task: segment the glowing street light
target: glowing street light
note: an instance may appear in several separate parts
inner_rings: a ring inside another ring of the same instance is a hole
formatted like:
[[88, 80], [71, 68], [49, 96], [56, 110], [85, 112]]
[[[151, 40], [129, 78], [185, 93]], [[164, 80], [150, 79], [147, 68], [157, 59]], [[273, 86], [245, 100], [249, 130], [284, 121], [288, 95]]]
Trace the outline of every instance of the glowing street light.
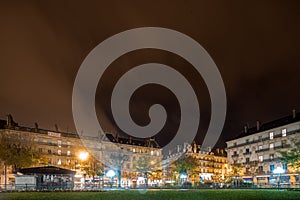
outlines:
[[110, 183], [110, 187], [112, 188], [113, 182], [113, 178], [115, 177], [116, 173], [114, 170], [111, 169], [106, 172], [106, 176], [110, 178], [111, 179]]
[[276, 167], [273, 171], [274, 174], [281, 174], [285, 172], [285, 170], [281, 167]]
[[116, 174], [114, 170], [111, 169], [106, 172], [106, 176], [110, 178], [113, 178]]
[[285, 170], [281, 167], [276, 167], [273, 171], [274, 174], [279, 174], [278, 181], [278, 189], [280, 189], [281, 174], [285, 173]]
[[88, 157], [89, 156], [88, 152], [80, 152], [78, 157], [79, 157], [80, 160], [85, 161]]

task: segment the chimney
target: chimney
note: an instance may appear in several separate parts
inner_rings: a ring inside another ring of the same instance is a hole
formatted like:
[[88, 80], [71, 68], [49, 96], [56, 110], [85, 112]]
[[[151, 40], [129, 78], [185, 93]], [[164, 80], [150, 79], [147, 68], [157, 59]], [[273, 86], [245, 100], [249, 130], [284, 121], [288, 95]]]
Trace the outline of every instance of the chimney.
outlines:
[[38, 132], [38, 123], [35, 123], [35, 132]]
[[294, 120], [296, 117], [296, 110], [294, 108], [292, 111], [292, 116]]
[[221, 149], [221, 155], [224, 155], [224, 149]]
[[7, 127], [10, 128], [12, 127], [12, 120], [13, 122], [12, 116], [13, 115], [9, 114], [5, 117], [7, 117], [6, 124], [7, 122]]
[[58, 125], [57, 124], [53, 125], [55, 126], [55, 131], [58, 132], [59, 132], [58, 127]]
[[244, 127], [244, 133], [247, 133], [248, 131], [248, 126], [246, 124]]
[[211, 152], [211, 147], [209, 147], [211, 146], [207, 147], [207, 151], [210, 152]]
[[257, 131], [260, 130], [260, 121], [258, 120], [257, 119], [256, 124]]

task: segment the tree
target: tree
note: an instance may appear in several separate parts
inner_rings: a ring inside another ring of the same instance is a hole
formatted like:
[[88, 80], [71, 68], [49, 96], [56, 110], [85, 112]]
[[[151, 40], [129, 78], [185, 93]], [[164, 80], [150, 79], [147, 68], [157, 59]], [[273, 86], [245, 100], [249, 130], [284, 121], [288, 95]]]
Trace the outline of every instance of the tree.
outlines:
[[2, 133], [0, 136], [0, 146], [3, 148], [0, 148], [0, 160], [1, 160], [7, 165], [12, 165], [15, 170], [19, 168], [28, 167], [38, 163], [41, 159], [41, 155], [35, 150], [35, 146], [33, 141], [32, 138], [24, 136], [21, 134], [14, 134]]
[[233, 181], [234, 185], [237, 185], [238, 187], [239, 183], [239, 177], [243, 175], [243, 168], [241, 164], [235, 164], [230, 166], [230, 170], [229, 177], [231, 177], [231, 181]]
[[110, 155], [110, 159], [112, 160], [111, 166], [115, 166], [113, 167], [116, 168], [117, 172], [118, 182], [118, 186], [120, 189], [121, 185], [121, 174], [124, 163], [126, 161], [129, 159], [129, 155], [126, 155], [128, 154], [121, 152], [123, 151], [118, 151], [117, 153], [113, 153]]
[[0, 135], [0, 160], [4, 163], [5, 183], [5, 187], [6, 189], [7, 179], [6, 181], [7, 167], [12, 165], [13, 171], [15, 171], [20, 168], [27, 167], [37, 164], [44, 160], [43, 159], [42, 155], [36, 151], [34, 142], [32, 136], [31, 138], [29, 134], [16, 133], [2, 132]]
[[90, 158], [83, 162], [81, 166], [81, 170], [85, 172], [86, 175], [93, 178], [93, 184], [95, 180], [95, 176], [98, 176], [99, 180], [99, 188], [100, 186], [100, 177], [103, 176], [103, 171], [101, 163], [97, 161], [94, 157], [91, 156]]
[[294, 142], [294, 147], [291, 149], [287, 151], [278, 151], [278, 153], [282, 156], [279, 159], [281, 162], [287, 164], [290, 171], [295, 172], [299, 172], [300, 170], [300, 140]]
[[183, 156], [174, 162], [175, 168], [174, 170], [180, 175], [181, 174], [193, 175], [198, 166], [198, 160], [194, 157], [191, 155], [187, 155]]
[[145, 179], [146, 187], [148, 187], [148, 175], [154, 171], [155, 170], [155, 166], [154, 163], [151, 163], [150, 158], [150, 157], [146, 155], [142, 155], [134, 162], [133, 167], [136, 172], [143, 174]]

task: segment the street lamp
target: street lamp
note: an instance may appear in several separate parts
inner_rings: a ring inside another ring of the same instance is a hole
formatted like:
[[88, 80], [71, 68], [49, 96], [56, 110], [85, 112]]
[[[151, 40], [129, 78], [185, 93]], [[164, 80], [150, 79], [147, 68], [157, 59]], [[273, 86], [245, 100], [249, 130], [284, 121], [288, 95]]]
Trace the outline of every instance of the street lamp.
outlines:
[[181, 181], [182, 184], [187, 178], [187, 174], [185, 173], [180, 173], [179, 177]]
[[[80, 152], [78, 155], [79, 160], [81, 160], [81, 162], [86, 160], [87, 160], [87, 159], [89, 155], [89, 153], [87, 152]], [[84, 181], [83, 185], [85, 188], [86, 174], [82, 175], [84, 176], [83, 181]], [[75, 163], [75, 167], [76, 169], [76, 165]], [[81, 168], [83, 167], [80, 165]], [[83, 163], [79, 163], [81, 164]], [[81, 170], [80, 168], [80, 172]]]
[[278, 189], [280, 189], [281, 174], [282, 174], [286, 171], [281, 167], [276, 167], [273, 171], [274, 174], [278, 174], [279, 175], [278, 178]]
[[89, 156], [88, 152], [80, 152], [78, 156], [81, 161], [85, 161], [88, 157]]
[[114, 178], [116, 174], [114, 170], [111, 169], [106, 172], [106, 176], [110, 178], [111, 180], [110, 186], [112, 189], [113, 182], [113, 178]]

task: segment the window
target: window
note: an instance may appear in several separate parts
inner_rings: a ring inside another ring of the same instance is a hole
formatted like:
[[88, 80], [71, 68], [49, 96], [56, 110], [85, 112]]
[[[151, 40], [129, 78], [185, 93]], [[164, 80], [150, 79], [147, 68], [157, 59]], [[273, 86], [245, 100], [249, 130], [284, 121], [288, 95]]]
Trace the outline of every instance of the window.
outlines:
[[274, 165], [270, 165], [270, 172], [273, 172], [274, 170]]
[[270, 160], [274, 160], [274, 154], [270, 154], [270, 156], [269, 154]]
[[250, 162], [250, 158], [246, 158], [246, 163], [249, 163]]
[[282, 140], [282, 146], [284, 149], [287, 145], [287, 141], [286, 140]]
[[249, 143], [249, 139], [246, 139], [245, 142], [247, 145]]
[[62, 164], [61, 159], [58, 159], [57, 165], [61, 165]]
[[52, 153], [51, 149], [48, 149], [48, 154], [51, 154]]
[[127, 169], [130, 169], [130, 163], [127, 163], [126, 166]]
[[258, 169], [259, 172], [263, 172], [263, 166], [259, 166]]
[[274, 143], [270, 143], [269, 148], [272, 149], [274, 148]]
[[69, 149], [67, 152], [67, 156], [70, 156], [71, 155], [71, 151]]
[[39, 138], [38, 141], [39, 144], [42, 144], [43, 143], [43, 139]]
[[282, 137], [285, 137], [287, 133], [287, 129], [282, 129]]
[[259, 136], [259, 141], [262, 141], [262, 136]]
[[71, 142], [67, 141], [67, 146], [71, 146]]
[[134, 147], [133, 150], [134, 154], [136, 151]]
[[156, 152], [157, 154], [158, 157], [160, 153], [159, 152], [159, 151]]
[[263, 156], [261, 154], [259, 157], [259, 162], [263, 162]]
[[44, 149], [40, 148], [38, 149], [39, 153], [42, 153], [44, 151], [42, 150]]
[[48, 145], [51, 145], [53, 143], [51, 142], [53, 141], [49, 140], [47, 141]]
[[48, 164], [52, 164], [52, 159], [50, 157], [48, 160]]
[[269, 134], [270, 139], [272, 140], [274, 138], [274, 134], [275, 133], [271, 132]]
[[233, 155], [237, 155], [237, 151], [234, 151]]
[[58, 150], [57, 154], [58, 152], [58, 155], [61, 155], [61, 150]]
[[67, 160], [68, 165], [70, 165], [71, 161], [72, 160], [68, 159]]
[[250, 153], [250, 151], [248, 147], [246, 150], [246, 153]]
[[262, 150], [263, 146], [261, 144], [258, 149], [258, 150]]
[[284, 163], [282, 165], [283, 170], [287, 171], [285, 170], [287, 170], [287, 165], [288, 164]]
[[60, 140], [57, 141], [58, 147], [61, 147], [62, 143], [62, 141]]
[[152, 157], [154, 153], [152, 149], [150, 153]]
[[236, 141], [233, 145], [233, 146], [237, 146], [237, 145]]

